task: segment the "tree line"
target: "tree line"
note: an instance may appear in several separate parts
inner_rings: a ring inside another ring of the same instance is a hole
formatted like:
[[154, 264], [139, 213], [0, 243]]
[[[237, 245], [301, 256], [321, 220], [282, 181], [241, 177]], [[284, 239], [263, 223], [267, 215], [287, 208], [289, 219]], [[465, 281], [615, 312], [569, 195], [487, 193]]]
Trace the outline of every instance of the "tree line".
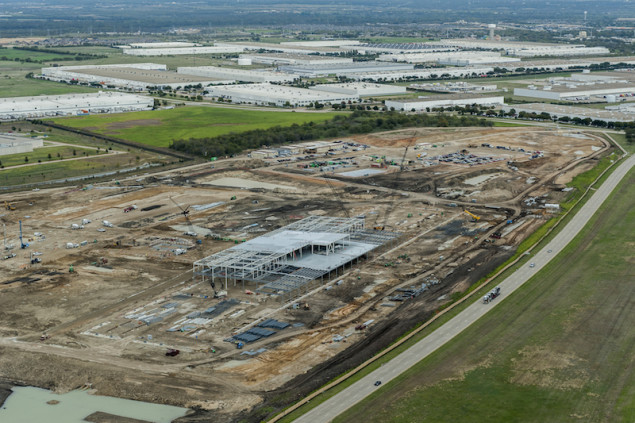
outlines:
[[387, 112], [380, 112], [356, 111], [350, 114], [336, 116], [330, 120], [318, 123], [310, 122], [283, 127], [277, 126], [266, 129], [260, 129], [211, 137], [174, 140], [169, 148], [186, 153], [206, 157], [211, 157], [237, 154], [245, 150], [261, 148], [265, 146], [280, 145], [305, 141], [342, 137], [359, 134], [413, 127], [456, 127], [479, 126], [492, 126], [493, 122], [473, 116], [436, 115], [420, 114], [403, 114], [391, 111]]

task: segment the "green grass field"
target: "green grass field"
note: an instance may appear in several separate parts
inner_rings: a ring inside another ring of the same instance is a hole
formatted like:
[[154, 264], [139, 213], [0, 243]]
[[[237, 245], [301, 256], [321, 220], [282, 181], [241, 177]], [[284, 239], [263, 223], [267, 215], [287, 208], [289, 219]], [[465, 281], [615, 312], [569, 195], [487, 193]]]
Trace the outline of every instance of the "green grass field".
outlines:
[[[30, 163], [37, 163], [38, 161], [45, 162], [81, 157], [88, 155], [92, 156], [96, 155], [96, 150], [69, 146], [50, 146], [52, 147], [47, 147], [35, 149], [34, 152], [0, 156], [0, 164], [6, 168], [13, 166]], [[28, 156], [28, 162], [24, 159]], [[102, 149], [102, 154], [105, 152]]]
[[29, 59], [34, 60], [41, 60], [48, 61], [68, 57], [68, 55], [45, 52], [30, 51], [10, 48], [0, 49], [0, 59], [5, 60], [16, 60], [14, 59], [23, 60]]
[[327, 120], [333, 117], [336, 113], [313, 113], [265, 111], [212, 107], [182, 107], [177, 109], [104, 115], [85, 116], [55, 119], [57, 123], [77, 128], [83, 128], [100, 133], [110, 135], [145, 144], [164, 147], [169, 146], [172, 140], [193, 138], [212, 137], [233, 132], [241, 132], [257, 129], [264, 129], [275, 126], [288, 126], [295, 123], [300, 124], [311, 121], [316, 122]]
[[635, 172], [631, 171], [588, 225], [564, 251], [531, 281], [444, 347], [340, 417], [335, 421], [400, 422], [630, 422], [635, 421], [635, 377], [632, 353], [635, 347], [635, 316], [633, 304], [635, 272], [632, 235], [635, 231]]

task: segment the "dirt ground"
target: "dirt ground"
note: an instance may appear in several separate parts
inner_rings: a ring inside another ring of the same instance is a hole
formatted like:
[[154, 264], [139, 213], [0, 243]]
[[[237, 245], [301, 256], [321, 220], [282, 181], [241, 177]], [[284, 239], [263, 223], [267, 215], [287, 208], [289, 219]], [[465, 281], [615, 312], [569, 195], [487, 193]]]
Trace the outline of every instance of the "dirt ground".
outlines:
[[[591, 158], [606, 151], [601, 139], [582, 133], [523, 128], [413, 129], [353, 138], [352, 142], [370, 146], [289, 163], [272, 159], [261, 162], [239, 158], [216, 162], [207, 169], [181, 169], [170, 173], [80, 187], [59, 188], [0, 196], [0, 203], [11, 202], [17, 210], [0, 212], [10, 250], [15, 256], [0, 262], [0, 373], [11, 381], [65, 391], [89, 384], [100, 394], [192, 407], [199, 411], [182, 421], [233, 421], [239, 416], [257, 422], [253, 409], [264, 402], [280, 407], [380, 350], [514, 253], [514, 248], [550, 216], [544, 213], [544, 203], [563, 200], [562, 186]], [[287, 304], [281, 297], [255, 293], [257, 284], [227, 281], [227, 298], [215, 298], [210, 284], [192, 278], [192, 262], [311, 215], [364, 217], [367, 229], [398, 231], [402, 237], [334, 277], [328, 291], [317, 281], [310, 286], [316, 292], [301, 301], [309, 306], [293, 308], [293, 297]], [[289, 323], [289, 327], [240, 349], [225, 340], [263, 316]], [[478, 157], [492, 157], [491, 162], [469, 166], [432, 158], [463, 151]], [[427, 283], [427, 290], [413, 300], [395, 301], [398, 290]], [[347, 166], [330, 170], [297, 166], [317, 161], [347, 161]], [[370, 169], [373, 164], [384, 173], [359, 177], [340, 176], [343, 171]], [[223, 309], [211, 319], [195, 320], [212, 307]], [[222, 187], [214, 182], [244, 181], [244, 187]], [[20, 250], [19, 221], [28, 247]], [[181, 350], [176, 358], [164, 355], [168, 347]], [[363, 331], [355, 328], [372, 320]], [[489, 237], [499, 231], [502, 239]]]

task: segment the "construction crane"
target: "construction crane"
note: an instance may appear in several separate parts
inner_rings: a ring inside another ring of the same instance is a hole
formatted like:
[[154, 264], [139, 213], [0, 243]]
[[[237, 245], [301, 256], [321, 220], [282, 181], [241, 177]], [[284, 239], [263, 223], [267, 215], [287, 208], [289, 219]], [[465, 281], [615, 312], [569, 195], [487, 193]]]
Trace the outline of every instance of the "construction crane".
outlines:
[[[181, 214], [183, 215], [188, 226], [190, 230], [184, 234], [189, 235], [194, 234], [193, 237], [198, 235], [194, 227], [194, 226], [189, 218], [189, 206], [183, 208], [170, 197], [170, 200], [181, 210]], [[218, 298], [219, 293], [218, 292], [212, 278], [210, 281], [210, 285], [214, 293], [214, 298]], [[200, 261], [203, 257], [202, 250], [203, 249], [199, 250], [198, 258]], [[202, 240], [198, 240], [197, 244], [201, 245], [202, 249]]]
[[169, 197], [172, 202], [181, 210], [181, 214], [182, 214], [187, 218], [190, 212], [189, 210], [189, 206], [188, 206], [184, 209], [170, 197]]
[[338, 204], [341, 209], [344, 213], [347, 218], [350, 218], [348, 211], [344, 205], [343, 201], [341, 199], [341, 195], [339, 195], [337, 191], [328, 178], [324, 174], [324, 180], [327, 184], [333, 193], [333, 197]]
[[477, 221], [480, 220], [480, 217], [475, 215], [469, 211], [465, 209], [464, 208], [464, 212], [472, 217], [473, 221]]
[[[409, 138], [402, 157], [399, 170], [396, 174], [395, 179], [395, 186], [398, 187], [400, 186], [400, 178], [405, 167], [404, 165], [406, 158], [407, 152], [410, 146], [417, 140], [416, 131], [412, 131], [412, 136]], [[385, 212], [384, 217], [383, 224], [375, 226], [375, 229], [382, 228], [381, 231], [386, 227], [389, 217], [397, 203], [396, 201], [393, 201], [391, 207]]]
[[22, 223], [20, 219], [19, 224], [19, 236], [21, 249], [24, 249], [28, 247], [29, 245], [27, 242], [26, 245], [23, 241], [22, 228]]

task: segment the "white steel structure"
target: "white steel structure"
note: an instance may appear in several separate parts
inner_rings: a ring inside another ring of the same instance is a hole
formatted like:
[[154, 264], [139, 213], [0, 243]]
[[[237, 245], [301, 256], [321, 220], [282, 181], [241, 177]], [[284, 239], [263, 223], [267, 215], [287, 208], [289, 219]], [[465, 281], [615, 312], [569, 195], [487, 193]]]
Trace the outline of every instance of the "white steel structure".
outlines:
[[417, 100], [386, 100], [385, 105], [388, 109], [393, 108], [398, 111], [424, 111], [428, 108], [433, 109], [431, 108], [458, 106], [463, 106], [475, 104], [480, 105], [504, 105], [504, 96], [498, 96], [483, 97], [473, 96], [462, 96], [428, 97], [424, 97]]
[[59, 95], [49, 96], [19, 97], [4, 98], [0, 99], [0, 119], [12, 120], [16, 119], [61, 116], [90, 113], [108, 113], [149, 110], [154, 106], [154, 98], [131, 94], [112, 92], [100, 92], [96, 93]]
[[287, 105], [296, 106], [307, 106], [313, 103], [329, 104], [359, 100], [360, 96], [317, 91], [306, 89], [268, 84], [253, 84], [218, 86], [208, 87], [206, 92], [209, 96], [222, 98], [231, 100], [234, 103], [247, 103], [263, 105], [283, 106]]
[[311, 90], [331, 92], [352, 95], [356, 95], [361, 97], [372, 96], [379, 96], [405, 94], [407, 90], [406, 87], [384, 84], [379, 84], [363, 82], [355, 82], [353, 83], [329, 84], [322, 84], [309, 87]]
[[225, 79], [229, 79], [247, 82], [277, 82], [284, 83], [293, 82], [298, 76], [266, 69], [245, 69], [229, 68], [209, 66], [203, 66], [199, 67], [181, 67], [177, 68], [177, 73], [185, 75], [194, 75], [202, 77]]
[[282, 228], [197, 261], [193, 265], [194, 275], [214, 284], [221, 283], [227, 288], [230, 281], [243, 283], [248, 282], [256, 283], [258, 287], [257, 291], [268, 294], [291, 295], [299, 293], [302, 289], [308, 290], [310, 283], [318, 279], [324, 280], [334, 272], [336, 276], [347, 266], [381, 246], [399, 237], [399, 233], [384, 231], [366, 230], [364, 219], [356, 218], [343, 218], [320, 216], [311, 216]]

